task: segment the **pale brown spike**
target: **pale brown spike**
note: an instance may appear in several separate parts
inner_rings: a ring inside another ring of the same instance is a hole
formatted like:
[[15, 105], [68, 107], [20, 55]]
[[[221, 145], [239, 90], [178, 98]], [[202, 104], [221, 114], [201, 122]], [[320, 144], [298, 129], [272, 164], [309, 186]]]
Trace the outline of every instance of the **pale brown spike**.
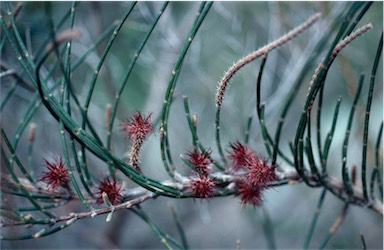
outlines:
[[222, 79], [219, 84], [218, 90], [217, 90], [215, 98], [215, 102], [217, 106], [221, 106], [223, 100], [224, 94], [230, 80], [238, 70], [247, 64], [251, 62], [259, 57], [267, 54], [274, 49], [282, 45], [292, 39], [303, 31], [308, 28], [320, 18], [321, 14], [317, 13], [311, 17], [306, 21], [297, 27], [278, 39], [251, 53], [237, 61], [235, 64], [226, 71]]

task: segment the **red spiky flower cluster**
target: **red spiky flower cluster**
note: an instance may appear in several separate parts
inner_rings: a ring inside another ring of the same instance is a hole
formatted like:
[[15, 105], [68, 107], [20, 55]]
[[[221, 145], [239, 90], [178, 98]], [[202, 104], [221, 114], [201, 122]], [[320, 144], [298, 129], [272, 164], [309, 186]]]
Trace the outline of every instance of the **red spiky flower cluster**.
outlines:
[[249, 148], [241, 143], [237, 141], [236, 143], [231, 143], [230, 146], [231, 150], [228, 156], [232, 161], [233, 165], [230, 167], [236, 171], [237, 179], [236, 184], [237, 188], [236, 191], [236, 195], [240, 197], [242, 204], [250, 204], [254, 206], [262, 205], [262, 196], [263, 190], [267, 188], [268, 184], [276, 180], [277, 178], [275, 171], [276, 166], [270, 166], [266, 160], [260, 158]]
[[277, 178], [275, 171], [276, 166], [269, 166], [267, 161], [263, 159], [257, 158], [249, 167], [246, 176], [249, 181], [254, 185], [258, 185], [265, 186], [269, 183], [275, 181]]
[[47, 183], [48, 184], [48, 188], [52, 190], [55, 190], [60, 187], [63, 187], [67, 189], [69, 188], [69, 183], [70, 179], [68, 171], [62, 158], [60, 157], [54, 159], [52, 162], [47, 161], [49, 160], [44, 160], [44, 164], [48, 171], [44, 173], [43, 177], [39, 179], [39, 181], [43, 181]]
[[250, 204], [254, 206], [258, 206], [262, 204], [262, 189], [259, 185], [254, 185], [247, 180], [247, 179], [241, 178], [235, 181], [237, 187], [236, 196], [239, 196], [243, 205]]
[[255, 156], [252, 150], [238, 141], [234, 143], [230, 143], [229, 147], [233, 150], [229, 152], [228, 157], [228, 158], [232, 160], [234, 170], [238, 170], [245, 167], [250, 165], [255, 159]]
[[196, 148], [192, 151], [188, 151], [187, 155], [189, 157], [188, 161], [194, 166], [194, 176], [191, 180], [189, 184], [190, 190], [194, 193], [195, 197], [208, 199], [210, 197], [214, 194], [215, 184], [213, 180], [209, 176], [210, 170], [209, 166], [212, 162], [210, 158], [211, 150], [206, 150], [200, 153]]
[[152, 134], [153, 130], [151, 118], [151, 113], [147, 116], [143, 116], [139, 111], [136, 111], [130, 119], [126, 123], [121, 126], [123, 126], [122, 130], [127, 132], [129, 136], [133, 139], [137, 138], [141, 138], [143, 141], [151, 132]]
[[192, 151], [188, 151], [187, 156], [188, 154], [189, 159], [188, 159], [191, 164], [194, 165], [196, 171], [200, 174], [206, 176], [208, 176], [210, 170], [209, 166], [211, 163], [210, 157], [211, 151], [209, 150], [207, 150], [203, 152], [199, 152], [199, 151], [195, 149]]
[[214, 183], [208, 176], [200, 175], [195, 179], [191, 180], [190, 185], [191, 190], [195, 195], [196, 197], [200, 198], [204, 198], [208, 199], [210, 197], [214, 194], [214, 188], [215, 184]]
[[121, 126], [123, 126], [122, 130], [127, 132], [129, 137], [132, 139], [132, 144], [131, 149], [129, 155], [129, 164], [135, 169], [141, 173], [141, 170], [139, 164], [139, 156], [141, 147], [146, 138], [149, 134], [153, 132], [154, 128], [153, 129], [151, 118], [151, 113], [147, 116], [143, 116], [139, 111], [136, 111], [132, 117], [128, 120], [129, 121]]
[[97, 195], [98, 196], [96, 201], [99, 205], [100, 204], [104, 203], [103, 194], [104, 193], [107, 195], [108, 199], [111, 203], [113, 205], [115, 205], [121, 202], [123, 198], [122, 193], [122, 187], [117, 181], [115, 178], [110, 179], [107, 177], [103, 180], [99, 181], [99, 183]]

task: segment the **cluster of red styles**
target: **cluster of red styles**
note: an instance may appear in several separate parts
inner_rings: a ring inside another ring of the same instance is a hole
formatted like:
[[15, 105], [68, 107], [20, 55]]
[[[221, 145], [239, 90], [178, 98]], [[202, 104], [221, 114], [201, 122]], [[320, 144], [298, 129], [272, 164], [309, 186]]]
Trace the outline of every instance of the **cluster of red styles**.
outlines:
[[[267, 188], [269, 184], [277, 179], [275, 171], [276, 166], [271, 166], [268, 161], [259, 157], [247, 146], [237, 141], [228, 145], [230, 149], [227, 156], [231, 161], [231, 165], [227, 166], [227, 172], [235, 175], [235, 195], [240, 198], [242, 204], [249, 204], [254, 206], [258, 206], [262, 204], [262, 200], [263, 191]], [[203, 198], [207, 199], [214, 196], [216, 183], [210, 176], [212, 160], [210, 150], [202, 151], [195, 149], [187, 152], [189, 164], [193, 166], [193, 172], [188, 187], [196, 198]], [[44, 163], [47, 170], [39, 180], [47, 183], [48, 189], [55, 190], [62, 188], [69, 190], [70, 175], [66, 166], [61, 157], [55, 157], [52, 162], [45, 160]], [[123, 189], [121, 184], [114, 178], [105, 177], [104, 179], [100, 180], [95, 193], [96, 197], [96, 203], [100, 204], [104, 203], [106, 199], [113, 205], [121, 203], [124, 198], [122, 194]], [[143, 116], [137, 111], [128, 122], [123, 125], [123, 129], [128, 135], [133, 140], [138, 137], [142, 139], [148, 136], [153, 130], [152, 123], [149, 116]]]
[[[227, 167], [227, 171], [231, 173], [235, 176], [236, 192], [236, 196], [240, 197], [242, 204], [249, 204], [254, 206], [258, 206], [262, 204], [262, 197], [263, 191], [267, 188], [269, 184], [277, 179], [275, 171], [276, 166], [270, 166], [267, 160], [262, 159], [255, 154], [250, 148], [239, 142], [229, 144], [230, 149], [227, 157], [231, 160], [232, 164]], [[215, 183], [209, 176], [211, 160], [210, 151], [202, 152], [196, 150], [188, 152], [188, 154], [190, 163], [195, 166], [195, 176], [190, 183], [190, 188], [197, 198], [210, 198], [215, 192]]]

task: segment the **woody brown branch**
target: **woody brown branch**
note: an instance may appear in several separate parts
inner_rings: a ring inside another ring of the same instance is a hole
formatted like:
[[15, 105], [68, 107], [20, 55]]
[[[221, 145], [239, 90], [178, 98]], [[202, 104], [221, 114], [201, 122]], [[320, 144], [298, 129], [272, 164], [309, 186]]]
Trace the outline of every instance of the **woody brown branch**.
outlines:
[[[110, 213], [113, 210], [128, 209], [149, 199], [157, 197], [158, 195], [141, 187], [138, 187], [131, 190], [132, 198], [124, 202], [113, 207], [108, 207], [97, 209], [92, 211], [77, 213], [73, 213], [55, 218], [55, 222], [65, 221], [74, 218], [76, 215], [78, 219], [93, 217], [98, 215]], [[363, 193], [360, 187], [353, 186], [354, 195], [353, 196], [350, 204], [353, 204], [361, 206], [365, 206], [383, 217], [383, 203], [377, 199], [371, 201], [367, 204], [364, 198]], [[295, 170], [284, 171], [283, 178], [275, 182], [270, 183], [268, 186], [273, 187], [287, 185], [292, 185], [300, 183], [303, 181]], [[338, 194], [347, 194], [342, 181], [333, 177], [328, 177], [325, 183], [326, 188]], [[222, 180], [228, 185], [225, 187], [231, 191], [227, 195], [231, 195], [235, 192], [235, 187], [234, 183], [235, 177], [231, 175], [221, 174], [223, 173], [218, 173], [213, 177], [217, 180]], [[41, 190], [37, 188], [25, 179], [19, 180], [23, 184], [24, 188], [30, 192], [35, 193], [42, 193], [47, 194], [47, 191]], [[176, 188], [182, 191], [187, 189], [187, 184], [167, 180], [163, 182], [164, 185], [171, 186]], [[11, 223], [3, 223], [2, 227], [10, 226], [23, 225], [27, 223], [23, 222], [13, 222]], [[77, 200], [78, 198], [75, 194], [69, 198], [62, 198], [64, 199]], [[315, 176], [308, 176], [308, 180], [315, 181]], [[212, 196], [221, 196], [220, 192], [218, 191]], [[50, 193], [58, 197], [59, 193]], [[10, 184], [17, 188], [17, 184], [11, 183]], [[86, 199], [90, 201], [94, 201], [90, 198]]]

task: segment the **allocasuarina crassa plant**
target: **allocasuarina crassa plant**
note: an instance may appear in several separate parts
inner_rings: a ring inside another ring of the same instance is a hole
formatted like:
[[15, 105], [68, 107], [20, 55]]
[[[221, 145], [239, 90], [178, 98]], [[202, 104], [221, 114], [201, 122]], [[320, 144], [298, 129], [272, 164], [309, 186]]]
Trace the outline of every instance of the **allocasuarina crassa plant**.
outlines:
[[[90, 247], [119, 248], [163, 247], [168, 248], [382, 248], [383, 185], [382, 170], [383, 95], [382, 72], [383, 18], [381, 2], [298, 3], [256, 2], [117, 2], [111, 3], [97, 2], [1, 2], [1, 164], [2, 168], [1, 197], [1, 237], [6, 247], [30, 247], [18, 240], [43, 238], [33, 241], [48, 247], [61, 247], [42, 240], [57, 236], [71, 239], [71, 228], [82, 227], [78, 221], [97, 223], [84, 230], [82, 241], [97, 242]], [[129, 240], [150, 229], [157, 241]], [[131, 211], [141, 219], [143, 227], [126, 215]], [[246, 217], [247, 224], [236, 219]]]

